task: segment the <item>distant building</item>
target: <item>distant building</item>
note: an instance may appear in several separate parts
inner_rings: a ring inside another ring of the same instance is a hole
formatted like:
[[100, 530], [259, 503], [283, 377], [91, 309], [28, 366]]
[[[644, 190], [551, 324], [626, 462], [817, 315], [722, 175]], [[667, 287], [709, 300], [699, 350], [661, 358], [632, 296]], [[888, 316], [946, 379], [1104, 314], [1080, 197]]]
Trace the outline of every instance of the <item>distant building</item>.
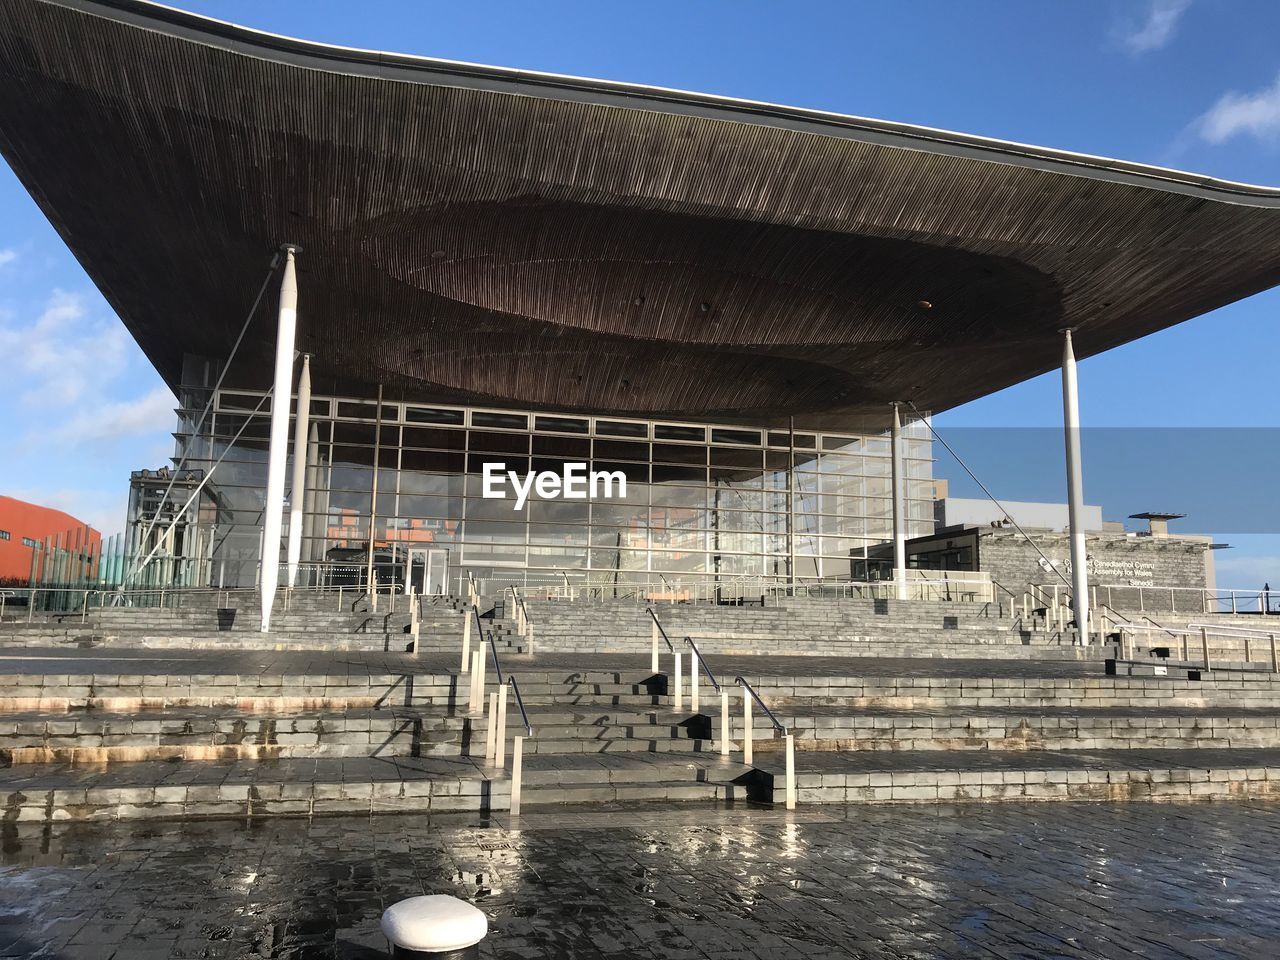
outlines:
[[92, 575], [101, 546], [101, 534], [86, 523], [65, 512], [0, 495], [0, 583], [28, 583], [34, 571], [53, 563], [66, 565], [66, 579], [76, 580]]

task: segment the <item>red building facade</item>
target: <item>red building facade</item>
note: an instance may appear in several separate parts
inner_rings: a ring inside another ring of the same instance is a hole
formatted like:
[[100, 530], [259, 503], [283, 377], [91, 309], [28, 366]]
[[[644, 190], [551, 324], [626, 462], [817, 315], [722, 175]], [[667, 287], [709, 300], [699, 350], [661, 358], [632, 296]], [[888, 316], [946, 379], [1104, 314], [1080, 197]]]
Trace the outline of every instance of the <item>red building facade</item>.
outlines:
[[101, 536], [99, 532], [66, 512], [22, 501], [11, 497], [0, 495], [0, 584], [27, 584], [33, 568], [33, 553], [39, 565], [41, 554], [51, 546], [61, 552], [68, 552], [76, 569], [70, 575], [82, 577], [92, 576], [101, 548]]

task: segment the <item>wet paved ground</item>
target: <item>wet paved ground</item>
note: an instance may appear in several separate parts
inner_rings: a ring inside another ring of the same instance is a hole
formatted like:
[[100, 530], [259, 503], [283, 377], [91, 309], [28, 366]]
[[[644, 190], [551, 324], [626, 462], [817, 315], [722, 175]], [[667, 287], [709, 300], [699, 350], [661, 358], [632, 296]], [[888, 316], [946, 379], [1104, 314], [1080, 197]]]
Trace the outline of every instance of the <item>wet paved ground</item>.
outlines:
[[264, 957], [303, 960], [385, 956], [377, 922], [383, 907], [403, 897], [436, 891], [474, 900], [491, 918], [485, 956], [507, 958], [677, 958], [811, 960], [840, 957], [931, 958], [1261, 958], [1277, 956], [1280, 928], [1280, 804], [1061, 804], [950, 807], [826, 807], [795, 812], [699, 807], [527, 814], [516, 823], [458, 818], [383, 817], [296, 821], [40, 826], [0, 825], [0, 956], [65, 958]]

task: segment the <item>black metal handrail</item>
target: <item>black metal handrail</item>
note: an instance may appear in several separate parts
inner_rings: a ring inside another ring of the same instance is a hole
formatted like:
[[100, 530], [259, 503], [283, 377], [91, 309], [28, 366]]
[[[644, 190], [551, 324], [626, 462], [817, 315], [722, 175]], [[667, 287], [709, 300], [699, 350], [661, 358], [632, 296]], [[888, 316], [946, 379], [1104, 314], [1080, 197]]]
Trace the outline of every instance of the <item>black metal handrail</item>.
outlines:
[[510, 676], [507, 681], [511, 687], [525, 727], [527, 735], [531, 738], [533, 737], [533, 728], [531, 724], [524, 705], [516, 678], [514, 676]]
[[778, 720], [745, 678], [737, 676], [734, 681], [745, 690], [761, 708], [777, 730], [785, 736], [787, 735], [787, 728], [782, 724]]
[[674, 653], [675, 649], [657, 617], [653, 609], [650, 606], [647, 610], [658, 630], [661, 636], [667, 645], [670, 652]]
[[[689, 637], [685, 637], [685, 642], [691, 647], [692, 652], [698, 663], [702, 668], [717, 693], [722, 692], [720, 685], [710, 669], [707, 665], [694, 641]], [[696, 676], [696, 668], [693, 669], [694, 676]]]

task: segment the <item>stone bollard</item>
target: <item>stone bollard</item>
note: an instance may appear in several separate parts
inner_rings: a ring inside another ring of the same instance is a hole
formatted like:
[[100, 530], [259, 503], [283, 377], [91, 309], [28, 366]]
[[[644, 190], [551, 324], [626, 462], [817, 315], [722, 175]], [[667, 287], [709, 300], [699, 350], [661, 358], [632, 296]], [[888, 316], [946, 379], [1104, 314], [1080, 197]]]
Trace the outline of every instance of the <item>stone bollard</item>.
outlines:
[[485, 914], [472, 905], [453, 896], [433, 895], [413, 897], [392, 905], [382, 915], [381, 928], [392, 947], [392, 956], [398, 960], [476, 960], [479, 956], [479, 944], [487, 934], [488, 922]]

